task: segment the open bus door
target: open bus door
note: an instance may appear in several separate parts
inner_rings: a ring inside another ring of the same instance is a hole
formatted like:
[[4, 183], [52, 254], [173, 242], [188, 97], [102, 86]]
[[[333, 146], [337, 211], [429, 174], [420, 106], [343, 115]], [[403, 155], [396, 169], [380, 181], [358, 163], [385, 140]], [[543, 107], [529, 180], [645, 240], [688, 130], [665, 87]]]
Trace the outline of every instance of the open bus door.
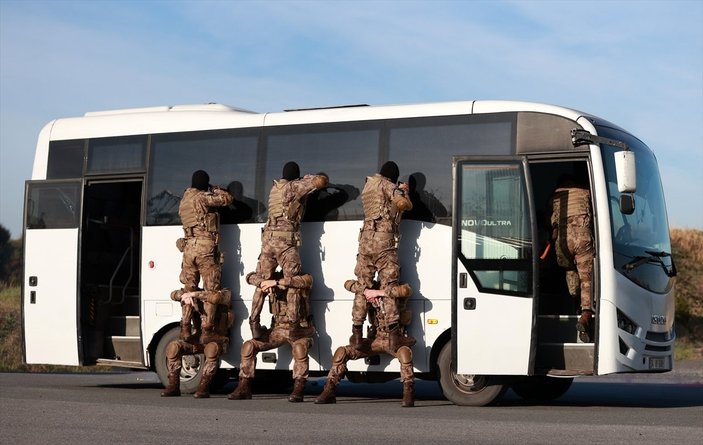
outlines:
[[460, 404], [485, 404], [500, 396], [508, 384], [499, 384], [500, 376], [513, 375], [528, 375], [534, 372], [534, 332], [536, 304], [534, 233], [534, 212], [528, 188], [529, 172], [525, 159], [517, 157], [497, 160], [472, 157], [454, 157], [453, 165], [454, 195], [452, 285], [452, 373], [458, 396]]
[[81, 202], [82, 180], [64, 180], [60, 181], [27, 181], [25, 193], [24, 271], [22, 290], [22, 304], [25, 363], [38, 364], [79, 365], [78, 280], [79, 227], [81, 218]]

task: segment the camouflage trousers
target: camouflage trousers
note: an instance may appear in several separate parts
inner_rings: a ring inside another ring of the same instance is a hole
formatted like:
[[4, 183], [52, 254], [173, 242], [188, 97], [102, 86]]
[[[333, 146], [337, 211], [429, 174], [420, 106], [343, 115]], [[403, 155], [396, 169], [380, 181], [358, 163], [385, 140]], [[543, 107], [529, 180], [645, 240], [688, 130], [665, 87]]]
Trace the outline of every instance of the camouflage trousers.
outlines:
[[217, 245], [213, 240], [205, 238], [197, 238], [193, 237], [187, 239], [183, 252], [183, 257], [180, 276], [180, 281], [184, 286], [186, 292], [197, 290], [201, 275], [204, 283], [204, 289], [208, 291], [215, 291], [220, 289], [221, 275], [221, 271], [220, 256], [217, 250]]
[[[261, 252], [258, 259], [256, 273], [261, 280], [268, 280], [273, 278], [276, 268], [280, 266], [284, 278], [290, 278], [301, 274], [301, 262], [299, 254], [298, 245], [299, 237], [293, 232], [280, 232], [264, 231], [262, 235], [262, 243]], [[287, 305], [287, 311], [288, 320], [298, 321], [298, 306], [294, 301]], [[250, 316], [250, 321], [258, 321], [261, 309], [260, 305], [256, 305]], [[290, 234], [290, 236], [277, 236], [275, 233]], [[256, 292], [253, 299], [257, 300]]]
[[350, 345], [339, 347], [334, 353], [332, 365], [327, 378], [335, 387], [344, 376], [347, 370], [347, 361], [354, 360], [384, 353], [398, 359], [400, 363], [400, 378], [401, 382], [414, 382], [414, 375], [412, 357], [412, 350], [407, 346], [401, 346], [395, 353], [390, 350], [388, 334], [384, 332], [380, 331], [377, 336], [368, 347], [359, 349]]
[[201, 364], [202, 368], [202, 377], [213, 376], [218, 368], [218, 360], [223, 351], [223, 346], [215, 342], [210, 342], [205, 345], [198, 343], [189, 343], [179, 339], [169, 343], [166, 349], [167, 370], [171, 373], [181, 374], [182, 366], [182, 357], [185, 355], [191, 355], [204, 354], [205, 363]]
[[[376, 274], [378, 274], [379, 289], [384, 291], [386, 295], [392, 295], [391, 287], [397, 286], [400, 274], [400, 268], [397, 253], [397, 247], [395, 234], [388, 232], [360, 231], [359, 244], [356, 264], [354, 272], [359, 283], [365, 288], [373, 288]], [[367, 315], [367, 302], [362, 291], [355, 294], [352, 312], [353, 325], [363, 325]], [[390, 325], [398, 322], [399, 318], [398, 304], [395, 298], [383, 298], [386, 322]]]
[[566, 269], [566, 279], [570, 294], [575, 297], [580, 297], [581, 309], [592, 309], [591, 291], [593, 264], [595, 253], [592, 231], [591, 218], [587, 215], [568, 216], [558, 227], [555, 248], [558, 265]]
[[294, 361], [293, 370], [293, 379], [307, 379], [309, 374], [309, 357], [308, 353], [313, 343], [312, 338], [306, 337], [293, 340], [290, 336], [288, 326], [277, 326], [269, 333], [268, 337], [261, 340], [254, 339], [248, 340], [242, 345], [241, 352], [240, 378], [255, 378], [256, 359], [258, 352], [270, 350], [281, 346], [287, 343], [291, 346]]

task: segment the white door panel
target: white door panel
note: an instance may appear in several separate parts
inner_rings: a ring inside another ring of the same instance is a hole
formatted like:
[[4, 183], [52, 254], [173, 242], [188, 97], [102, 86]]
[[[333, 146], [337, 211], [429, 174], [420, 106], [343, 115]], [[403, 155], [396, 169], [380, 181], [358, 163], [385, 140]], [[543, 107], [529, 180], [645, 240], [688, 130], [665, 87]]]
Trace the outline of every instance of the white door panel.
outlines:
[[[62, 365], [79, 365], [78, 344], [77, 301], [78, 228], [69, 229], [49, 229], [29, 230], [25, 231], [25, 265], [23, 307], [26, 362], [30, 364], [44, 363]], [[36, 277], [36, 285], [30, 285], [30, 277]]]
[[[530, 298], [484, 293], [480, 293], [469, 279], [467, 288], [457, 288], [457, 321], [458, 325], [456, 342], [457, 352], [457, 374], [502, 375], [516, 375], [527, 374], [529, 370], [533, 304], [534, 300]], [[467, 304], [474, 309], [465, 308], [464, 301], [468, 298], [473, 298], [473, 304]], [[462, 264], [458, 264], [458, 271], [465, 272]]]

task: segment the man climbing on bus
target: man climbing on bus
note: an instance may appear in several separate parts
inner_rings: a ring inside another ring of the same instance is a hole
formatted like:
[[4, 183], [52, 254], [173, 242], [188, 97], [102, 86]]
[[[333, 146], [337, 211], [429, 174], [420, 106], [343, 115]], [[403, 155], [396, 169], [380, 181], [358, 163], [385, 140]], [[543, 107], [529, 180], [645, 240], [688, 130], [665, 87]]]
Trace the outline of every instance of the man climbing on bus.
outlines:
[[[215, 208], [229, 205], [232, 201], [232, 196], [223, 188], [209, 185], [209, 176], [204, 170], [198, 170], [193, 173], [191, 187], [186, 189], [179, 205], [179, 215], [183, 224], [184, 237], [177, 240], [177, 246], [183, 254], [180, 277], [184, 292], [191, 292], [199, 290], [198, 285], [202, 276], [205, 291], [216, 292], [221, 289], [221, 265], [223, 261], [223, 256], [219, 250], [219, 216]], [[188, 310], [187, 305], [183, 305], [183, 316], [181, 322], [181, 339], [189, 341], [191, 334], [191, 322], [187, 317]], [[202, 325], [206, 343], [210, 339], [206, 337], [212, 333], [212, 326]], [[205, 311], [214, 311], [215, 307], [205, 301]]]
[[[384, 300], [397, 299], [390, 296], [380, 289], [380, 283], [374, 282], [370, 288], [356, 280], [348, 280], [345, 284], [345, 288], [357, 295], [360, 291], [369, 304], [368, 316], [370, 323], [368, 337], [356, 345], [341, 346], [334, 352], [332, 365], [323, 391], [316, 400], [315, 404], [327, 404], [336, 403], [335, 389], [347, 370], [347, 362], [383, 353], [398, 359], [400, 366], [400, 377], [403, 388], [402, 407], [414, 407], [414, 376], [411, 347], [415, 342], [415, 338], [404, 336], [401, 346], [392, 346], [392, 333], [399, 327], [404, 332], [412, 317], [410, 310], [405, 309], [405, 304], [398, 305], [402, 308], [399, 321], [395, 321], [389, 317]], [[401, 299], [404, 303], [411, 294], [411, 288], [406, 284], [398, 284], [393, 290], [399, 294], [406, 295]]]
[[[214, 291], [202, 290], [187, 292], [180, 289], [172, 292], [171, 298], [181, 303], [185, 314], [183, 318], [189, 320], [188, 330], [189, 334], [188, 339], [180, 338], [169, 343], [166, 349], [166, 354], [168, 374], [168, 384], [161, 394], [162, 397], [180, 396], [180, 375], [182, 367], [182, 356], [187, 355], [203, 354], [205, 359], [202, 368], [201, 380], [193, 397], [198, 398], [209, 398], [209, 390], [210, 384], [218, 368], [219, 357], [226, 351], [229, 345], [229, 331], [233, 322], [233, 314], [231, 310], [231, 293], [227, 288]], [[204, 328], [210, 326], [209, 332]]]
[[364, 212], [364, 221], [360, 232], [356, 267], [354, 272], [359, 283], [354, 299], [352, 311], [352, 334], [349, 345], [356, 347], [362, 344], [364, 319], [366, 319], [368, 302], [365, 294], [366, 290], [371, 290], [377, 273], [381, 292], [387, 297], [382, 299], [390, 340], [390, 347], [394, 352], [406, 341], [399, 322], [399, 307], [397, 299], [409, 296], [410, 289], [408, 285], [398, 286], [400, 270], [397, 253], [399, 238], [399, 225], [402, 213], [412, 209], [412, 204], [407, 195], [409, 190], [407, 182], [398, 184], [399, 168], [395, 162], [389, 161], [382, 165], [380, 172], [367, 178], [361, 195]]
[[[294, 362], [293, 368], [294, 388], [288, 399], [291, 403], [303, 402], [305, 384], [308, 378], [309, 362], [309, 357], [308, 353], [313, 343], [312, 337], [315, 332], [310, 311], [309, 295], [313, 280], [311, 276], [307, 274], [296, 275], [294, 279], [288, 279], [280, 272], [276, 272], [271, 279], [263, 280], [253, 271], [246, 278], [248, 283], [256, 286], [262, 295], [268, 295], [272, 322], [271, 329], [264, 332], [260, 337], [246, 341], [241, 347], [241, 361], [238, 387], [227, 397], [232, 400], [252, 399], [251, 384], [255, 376], [256, 358], [258, 352], [277, 348], [287, 343], [291, 345]], [[299, 318], [294, 324], [288, 317], [291, 312], [295, 313]], [[295, 311], [289, 311], [288, 304], [297, 304]]]
[[[309, 194], [327, 185], [327, 177], [320, 175], [307, 175], [301, 178], [299, 167], [296, 162], [289, 162], [284, 165], [281, 179], [274, 182], [269, 195], [268, 219], [263, 229], [261, 250], [256, 270], [258, 280], [263, 281], [271, 280], [277, 267], [281, 268], [283, 276], [289, 289], [299, 289], [304, 287], [304, 281], [301, 275], [301, 263], [299, 253], [300, 239], [300, 225], [305, 209], [306, 200]], [[264, 302], [264, 290], [257, 287], [252, 300], [252, 307], [249, 320], [253, 338], [262, 339], [266, 333], [266, 329], [260, 325], [260, 315]], [[290, 290], [287, 316], [292, 330], [306, 330], [299, 323], [297, 311], [299, 305], [293, 300], [299, 297], [299, 292]], [[299, 335], [306, 332], [298, 332]]]
[[590, 192], [587, 184], [580, 183], [571, 175], [563, 175], [558, 179], [557, 187], [550, 200], [550, 219], [552, 230], [552, 237], [555, 241], [555, 251], [558, 265], [566, 270], [566, 279], [569, 292], [580, 304], [580, 318], [576, 325], [581, 341], [587, 343], [592, 341], [593, 333], [593, 310], [591, 292], [593, 261], [595, 254], [594, 248]]

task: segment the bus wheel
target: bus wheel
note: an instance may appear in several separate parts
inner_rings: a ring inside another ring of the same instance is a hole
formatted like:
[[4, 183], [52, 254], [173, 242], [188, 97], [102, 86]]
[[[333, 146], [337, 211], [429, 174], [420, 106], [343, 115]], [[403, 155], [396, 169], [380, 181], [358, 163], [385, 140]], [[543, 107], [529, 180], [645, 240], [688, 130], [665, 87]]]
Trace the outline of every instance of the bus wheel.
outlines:
[[544, 376], [527, 376], [518, 378], [512, 383], [512, 388], [514, 392], [526, 401], [535, 402], [544, 402], [554, 400], [560, 397], [566, 393], [573, 382], [573, 378], [556, 378]]
[[452, 342], [448, 341], [442, 348], [438, 356], [437, 365], [438, 382], [445, 397], [456, 405], [469, 406], [482, 406], [492, 404], [499, 400], [508, 388], [497, 377], [476, 375], [463, 375], [452, 372], [451, 362], [452, 352]]
[[[196, 355], [184, 355], [182, 358], [182, 367], [180, 377], [180, 388], [182, 393], [187, 394], [191, 394], [195, 392], [199, 384], [202, 373], [202, 369], [201, 364], [205, 362], [203, 354]], [[166, 332], [158, 343], [155, 354], [155, 370], [162, 384], [166, 386], [168, 382], [168, 372], [165, 352], [167, 346], [170, 342], [179, 339], [180, 329], [177, 327]]]

